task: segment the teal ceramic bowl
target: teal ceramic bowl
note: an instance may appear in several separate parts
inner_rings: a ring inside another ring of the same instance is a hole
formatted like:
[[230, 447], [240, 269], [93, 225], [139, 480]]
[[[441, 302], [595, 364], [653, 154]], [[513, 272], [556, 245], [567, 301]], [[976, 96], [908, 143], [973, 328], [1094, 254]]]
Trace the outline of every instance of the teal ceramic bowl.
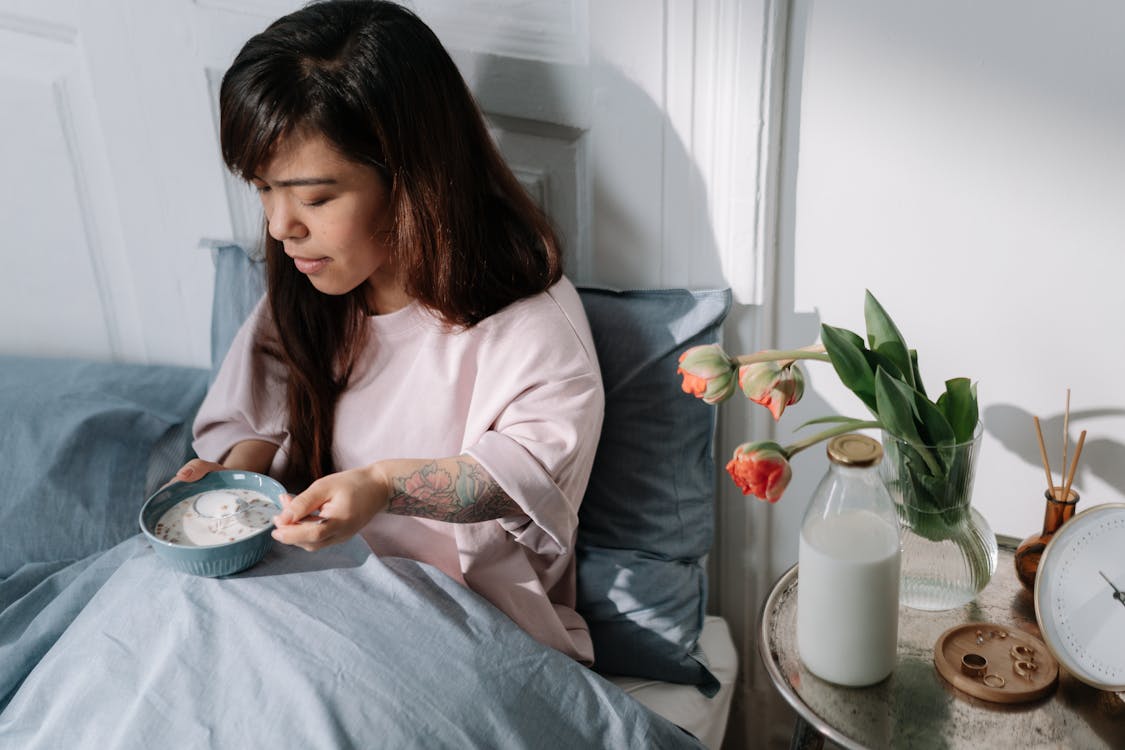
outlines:
[[244, 570], [256, 564], [263, 558], [273, 542], [271, 534], [272, 523], [232, 542], [201, 546], [178, 544], [161, 539], [156, 531], [157, 524], [168, 510], [182, 501], [209, 491], [230, 490], [251, 490], [264, 496], [275, 506], [278, 513], [282, 508], [280, 496], [286, 492], [282, 485], [268, 476], [246, 471], [224, 470], [210, 473], [195, 482], [176, 482], [156, 492], [143, 505], [139, 515], [140, 527], [158, 556], [172, 568], [193, 575], [211, 577], [227, 576]]

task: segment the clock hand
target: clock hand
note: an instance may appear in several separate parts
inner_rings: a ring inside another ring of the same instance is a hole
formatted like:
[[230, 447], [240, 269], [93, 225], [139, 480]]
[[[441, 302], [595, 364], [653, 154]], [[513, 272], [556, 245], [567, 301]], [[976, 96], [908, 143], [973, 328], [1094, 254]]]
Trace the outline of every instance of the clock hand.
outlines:
[[1106, 581], [1114, 591], [1113, 598], [1125, 605], [1125, 592], [1119, 590], [1107, 576], [1101, 571], [1098, 572]]

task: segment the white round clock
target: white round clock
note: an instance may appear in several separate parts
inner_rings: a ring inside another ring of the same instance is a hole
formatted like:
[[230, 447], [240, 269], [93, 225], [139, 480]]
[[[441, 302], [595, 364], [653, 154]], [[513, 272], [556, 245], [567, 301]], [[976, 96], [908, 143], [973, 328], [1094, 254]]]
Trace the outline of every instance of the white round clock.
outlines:
[[1044, 550], [1037, 572], [1034, 597], [1036, 615], [1044, 640], [1061, 665], [1082, 682], [1104, 690], [1125, 691], [1125, 504], [1111, 503], [1092, 507], [1074, 516], [1061, 527]]

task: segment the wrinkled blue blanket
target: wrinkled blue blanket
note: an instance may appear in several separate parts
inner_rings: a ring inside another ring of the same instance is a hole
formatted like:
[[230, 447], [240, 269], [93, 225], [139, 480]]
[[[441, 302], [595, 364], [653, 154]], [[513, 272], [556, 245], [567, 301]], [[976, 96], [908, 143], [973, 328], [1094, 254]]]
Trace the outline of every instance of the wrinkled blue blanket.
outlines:
[[166, 568], [140, 535], [80, 562], [26, 566], [0, 583], [0, 747], [25, 750], [66, 748], [241, 747], [308, 748], [699, 748], [694, 738], [648, 710], [602, 677], [530, 638], [492, 605], [431, 567], [410, 560], [376, 558], [359, 539], [312, 554], [277, 544], [260, 565], [226, 580], [192, 577]]

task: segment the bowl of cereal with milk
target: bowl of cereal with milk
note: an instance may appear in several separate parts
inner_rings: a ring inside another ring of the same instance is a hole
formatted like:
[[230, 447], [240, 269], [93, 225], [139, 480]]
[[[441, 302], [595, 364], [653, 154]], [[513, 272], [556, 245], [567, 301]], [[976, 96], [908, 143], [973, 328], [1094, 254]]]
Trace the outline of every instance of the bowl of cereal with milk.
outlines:
[[282, 509], [280, 496], [287, 491], [276, 481], [266, 475], [240, 470], [223, 470], [209, 473], [195, 482], [175, 482], [156, 492], [142, 506], [139, 519], [142, 531], [159, 557], [176, 570], [199, 576], [214, 577], [231, 575], [251, 567], [263, 558], [272, 543], [273, 517]]

